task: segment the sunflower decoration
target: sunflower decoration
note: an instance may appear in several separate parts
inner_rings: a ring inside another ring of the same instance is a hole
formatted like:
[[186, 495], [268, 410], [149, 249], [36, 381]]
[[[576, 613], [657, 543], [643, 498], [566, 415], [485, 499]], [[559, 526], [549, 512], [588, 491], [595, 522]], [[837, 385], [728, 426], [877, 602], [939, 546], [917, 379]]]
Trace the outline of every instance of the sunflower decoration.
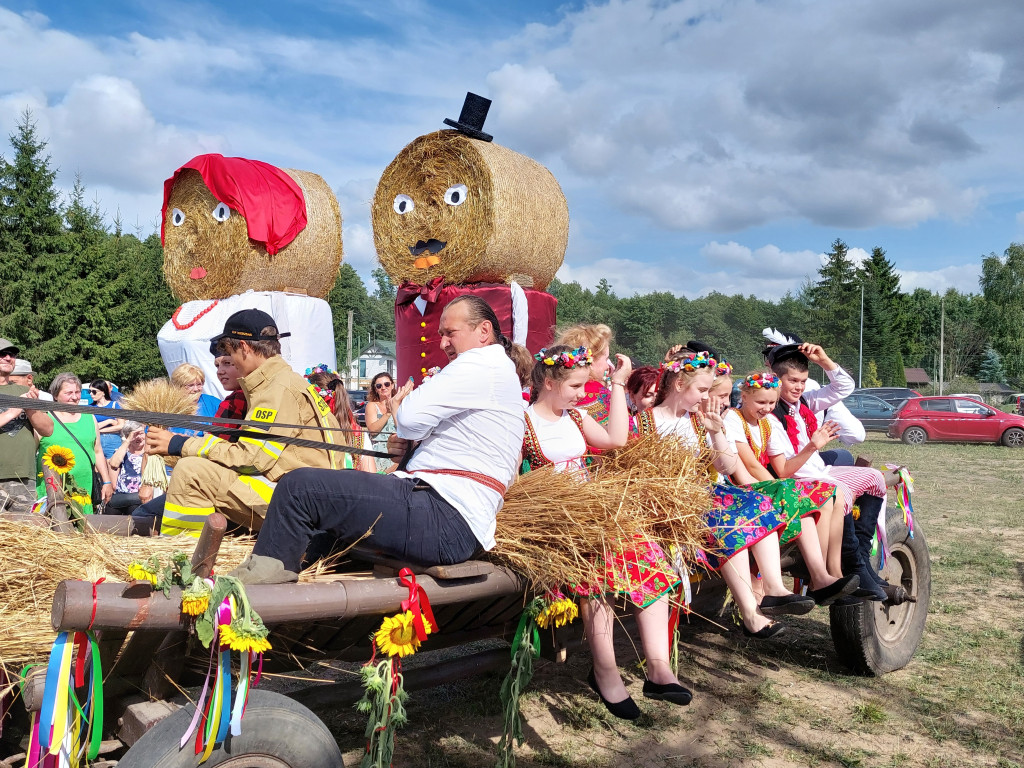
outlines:
[[538, 613], [535, 620], [538, 627], [542, 629], [555, 628], [560, 628], [573, 622], [579, 615], [578, 607], [573, 600], [559, 593], [549, 597]]
[[128, 579], [133, 580], [148, 581], [156, 587], [159, 580], [161, 567], [158, 556], [154, 555], [145, 562], [135, 561], [131, 562], [128, 567]]
[[199, 616], [205, 613], [208, 608], [214, 582], [196, 576], [193, 580], [192, 584], [185, 589], [182, 594], [182, 613], [191, 616]]
[[[360, 764], [362, 768], [390, 768], [395, 746], [395, 730], [408, 722], [404, 705], [407, 695], [404, 690], [401, 658], [415, 654], [428, 635], [438, 632], [438, 628], [426, 592], [417, 583], [413, 572], [405, 567], [399, 574], [400, 583], [409, 588], [409, 599], [401, 602], [402, 612], [384, 619], [378, 630], [371, 636], [374, 650], [373, 655], [361, 672], [364, 694], [356, 706], [357, 711], [368, 716], [366, 731], [366, 751]], [[387, 657], [377, 662], [377, 652]]]
[[58, 445], [51, 445], [44, 453], [42, 459], [43, 465], [59, 475], [66, 475], [74, 469], [76, 463], [73, 451], [65, 447]]

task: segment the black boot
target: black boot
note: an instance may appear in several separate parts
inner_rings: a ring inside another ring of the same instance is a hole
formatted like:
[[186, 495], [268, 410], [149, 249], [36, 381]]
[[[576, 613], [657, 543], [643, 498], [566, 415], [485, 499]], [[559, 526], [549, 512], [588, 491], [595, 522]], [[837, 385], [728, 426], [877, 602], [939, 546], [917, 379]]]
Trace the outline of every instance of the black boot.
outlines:
[[863, 558], [859, 540], [852, 514], [844, 517], [844, 523], [842, 547], [842, 565], [844, 575], [857, 575], [859, 579], [859, 587], [851, 594], [851, 598], [881, 601], [886, 600], [886, 595], [873, 577], [869, 559]]
[[871, 547], [883, 501], [882, 497], [864, 494], [856, 500], [860, 510], [859, 519], [853, 522], [858, 542], [859, 559], [867, 568], [874, 582], [880, 587], [884, 587], [888, 585], [871, 563]]

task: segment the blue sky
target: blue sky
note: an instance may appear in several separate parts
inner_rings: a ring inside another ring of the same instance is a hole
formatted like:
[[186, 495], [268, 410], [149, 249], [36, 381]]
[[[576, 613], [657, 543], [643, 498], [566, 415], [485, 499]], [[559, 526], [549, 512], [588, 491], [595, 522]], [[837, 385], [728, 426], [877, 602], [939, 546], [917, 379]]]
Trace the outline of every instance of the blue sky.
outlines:
[[149, 234], [159, 214], [161, 182], [192, 155], [213, 151], [316, 171], [336, 190], [343, 210], [346, 259], [365, 276], [375, 266], [368, 207], [379, 175], [404, 144], [457, 116], [467, 89], [494, 99], [486, 127], [497, 142], [535, 158], [554, 171], [570, 203], [571, 237], [561, 276], [591, 286], [605, 276], [621, 295], [666, 289], [692, 296], [715, 290], [775, 297], [799, 288], [836, 236], [861, 253], [883, 246], [904, 275], [904, 288], [976, 290], [981, 257], [1024, 238], [1024, 163], [1017, 138], [1024, 114], [1024, 5], [1014, 0], [969, 4], [954, 0], [862, 0], [851, 3], [737, 0], [618, 0], [590, 3], [426, 1], [245, 3], [0, 2], [0, 130], [9, 135], [23, 109], [31, 108], [67, 189], [78, 172], [106, 212]]

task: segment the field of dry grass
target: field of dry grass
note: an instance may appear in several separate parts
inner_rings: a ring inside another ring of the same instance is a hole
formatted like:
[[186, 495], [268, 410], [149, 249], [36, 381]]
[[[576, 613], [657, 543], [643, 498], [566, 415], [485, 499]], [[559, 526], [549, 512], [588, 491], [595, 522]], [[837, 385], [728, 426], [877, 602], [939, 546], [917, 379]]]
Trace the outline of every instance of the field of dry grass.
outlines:
[[[517, 750], [519, 766], [646, 766], [722, 768], [729, 766], [837, 766], [863, 768], [983, 766], [1022, 768], [1024, 758], [1024, 453], [994, 446], [926, 445], [912, 449], [884, 439], [863, 445], [862, 452], [911, 466], [916, 480], [915, 515], [931, 549], [933, 592], [926, 633], [916, 656], [905, 669], [874, 679], [849, 675], [834, 654], [825, 611], [789, 620], [790, 629], [777, 640], [754, 644], [735, 632], [697, 621], [684, 629], [680, 677], [696, 691], [693, 705], [683, 708], [648, 702], [639, 695], [642, 678], [631, 642], [620, 632], [619, 657], [631, 691], [646, 715], [634, 725], [611, 719], [583, 681], [590, 661], [584, 649], [562, 664], [541, 662], [524, 704], [526, 744]], [[473, 767], [493, 765], [501, 726], [498, 674], [411, 694], [408, 708], [410, 723], [399, 735], [395, 766]], [[318, 710], [336, 735], [350, 765], [358, 764], [365, 720], [347, 707]]]

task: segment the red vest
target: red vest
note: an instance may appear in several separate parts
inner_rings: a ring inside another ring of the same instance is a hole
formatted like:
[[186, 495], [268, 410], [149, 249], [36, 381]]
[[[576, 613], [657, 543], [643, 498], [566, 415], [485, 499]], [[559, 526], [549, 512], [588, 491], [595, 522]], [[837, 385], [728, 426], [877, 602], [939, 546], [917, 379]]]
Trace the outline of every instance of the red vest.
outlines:
[[[512, 303], [510, 286], [503, 284], [439, 285], [421, 287], [405, 284], [399, 288], [395, 308], [397, 374], [396, 383], [400, 385], [411, 376], [418, 385], [427, 370], [434, 366], [445, 367], [449, 358], [441, 351], [438, 329], [441, 314], [445, 306], [456, 297], [473, 294], [485, 300], [496, 313], [503, 334], [512, 338]], [[533, 354], [550, 344], [554, 335], [557, 300], [546, 292], [525, 288], [529, 309], [529, 319], [526, 346]], [[427, 300], [422, 315], [414, 300], [421, 295]]]

